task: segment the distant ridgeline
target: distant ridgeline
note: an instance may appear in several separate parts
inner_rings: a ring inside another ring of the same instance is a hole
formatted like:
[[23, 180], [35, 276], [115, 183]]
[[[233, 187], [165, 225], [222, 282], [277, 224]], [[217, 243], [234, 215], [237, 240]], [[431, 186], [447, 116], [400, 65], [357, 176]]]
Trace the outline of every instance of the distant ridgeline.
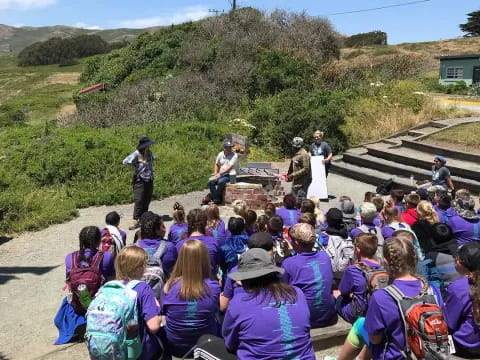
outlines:
[[107, 53], [114, 49], [121, 48], [129, 44], [125, 41], [121, 42], [108, 43], [98, 35], [82, 35], [70, 38], [63, 38], [55, 37], [45, 41], [33, 43], [22, 50], [18, 56], [19, 66], [30, 66], [56, 64], [65, 65], [72, 65], [75, 61], [75, 59], [82, 58], [94, 55]]

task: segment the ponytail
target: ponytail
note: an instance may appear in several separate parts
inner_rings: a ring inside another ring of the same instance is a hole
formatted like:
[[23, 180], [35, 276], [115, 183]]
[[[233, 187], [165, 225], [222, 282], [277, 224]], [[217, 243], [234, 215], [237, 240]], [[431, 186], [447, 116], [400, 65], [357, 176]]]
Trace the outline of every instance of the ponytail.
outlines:
[[480, 325], [480, 270], [476, 270], [468, 275], [468, 281], [470, 285], [470, 295], [472, 302], [472, 306], [473, 318], [475, 325]]

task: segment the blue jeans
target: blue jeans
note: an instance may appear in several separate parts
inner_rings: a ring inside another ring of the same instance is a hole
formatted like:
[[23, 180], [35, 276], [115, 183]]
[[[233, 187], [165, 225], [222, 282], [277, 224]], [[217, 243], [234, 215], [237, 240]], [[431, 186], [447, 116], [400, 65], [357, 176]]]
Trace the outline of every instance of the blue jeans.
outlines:
[[219, 179], [215, 180], [211, 180], [208, 182], [208, 186], [213, 200], [216, 201], [221, 202], [223, 197], [223, 192], [226, 185], [226, 183], [230, 182], [231, 183], [235, 183], [236, 178], [227, 174], [223, 174]]

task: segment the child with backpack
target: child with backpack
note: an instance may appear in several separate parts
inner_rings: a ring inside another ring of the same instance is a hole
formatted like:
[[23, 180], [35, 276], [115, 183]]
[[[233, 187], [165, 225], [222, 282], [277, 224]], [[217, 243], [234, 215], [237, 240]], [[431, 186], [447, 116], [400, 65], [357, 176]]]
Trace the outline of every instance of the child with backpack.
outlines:
[[78, 329], [85, 324], [85, 314], [88, 307], [89, 303], [96, 293], [106, 280], [115, 276], [115, 271], [113, 257], [109, 252], [104, 253], [98, 250], [101, 239], [101, 234], [99, 228], [94, 226], [87, 226], [80, 231], [79, 238], [79, 250], [69, 254], [65, 257], [66, 275], [66, 288], [68, 288], [68, 295], [63, 300], [61, 306], [56, 315], [54, 322], [59, 330], [59, 336], [55, 344], [59, 345], [69, 342], [76, 334]]
[[171, 273], [177, 259], [177, 250], [174, 244], [164, 239], [165, 231], [165, 226], [160, 215], [150, 212], [148, 212], [142, 215], [141, 224], [141, 231], [142, 239], [138, 241], [136, 245], [146, 250], [148, 255], [147, 270], [143, 278], [146, 283], [151, 286], [156, 296], [159, 297], [164, 283]]
[[147, 266], [148, 255], [145, 250], [137, 246], [126, 246], [118, 255], [115, 262], [115, 266], [117, 274], [117, 280], [108, 282], [101, 288], [96, 297], [91, 303], [88, 309], [87, 316], [86, 341], [91, 359], [132, 359], [151, 360], [158, 359], [162, 353], [162, 346], [156, 335], [161, 326], [160, 307], [152, 290], [146, 283], [139, 280], [144, 273]]
[[228, 228], [230, 235], [226, 241], [221, 247], [221, 254], [220, 258], [221, 262], [220, 266], [225, 276], [232, 268], [238, 264], [238, 261], [241, 254], [248, 250], [247, 243], [248, 239], [248, 235], [244, 233], [245, 227], [245, 222], [243, 218], [235, 217], [230, 217], [228, 224]]
[[432, 358], [445, 359], [449, 358], [448, 333], [447, 325], [442, 313], [442, 300], [437, 290], [432, 287], [422, 278], [415, 274], [417, 257], [413, 243], [405, 238], [395, 237], [384, 245], [383, 251], [387, 269], [393, 284], [372, 293], [365, 319], [364, 327], [368, 333], [373, 359], [387, 359], [398, 360], [412, 357], [414, 355], [418, 358]]
[[368, 306], [368, 301], [373, 292], [388, 285], [389, 276], [374, 257], [377, 249], [377, 240], [376, 235], [361, 233], [355, 239], [355, 257], [357, 260], [354, 264], [347, 267], [340, 282], [338, 291], [333, 294], [337, 295], [336, 304], [337, 312], [346, 321], [353, 324], [358, 317], [365, 316], [366, 310]]
[[193, 238], [186, 241], [181, 248], [178, 259], [171, 276], [165, 285], [161, 298], [162, 312], [166, 319], [165, 332], [168, 344], [167, 348], [172, 355], [182, 357], [196, 344], [200, 336], [207, 334], [218, 335], [218, 325], [216, 319], [216, 314], [219, 309], [219, 300], [220, 288], [218, 282], [211, 279], [211, 270], [208, 250], [206, 246], [201, 240]]
[[357, 235], [362, 232], [367, 233], [371, 233], [378, 236], [381, 235], [381, 229], [375, 225], [374, 220], [377, 215], [377, 209], [373, 203], [364, 202], [360, 205], [359, 210], [360, 208], [361, 225], [351, 230], [349, 234], [350, 237], [353, 241]]
[[168, 235], [167, 240], [175, 245], [181, 239], [184, 233], [188, 230], [188, 226], [185, 220], [185, 211], [183, 206], [179, 202], [175, 202], [173, 209], [173, 224], [170, 226]]
[[316, 236], [315, 231], [312, 225], [305, 223], [298, 223], [289, 229], [289, 234], [292, 240], [292, 245], [296, 255], [285, 259], [282, 263], [282, 268], [285, 270], [282, 279], [291, 286], [295, 286], [301, 289], [305, 295], [310, 311], [310, 323], [312, 328], [318, 328], [332, 325], [337, 322], [337, 315], [335, 311], [335, 301], [332, 294], [333, 276], [332, 266], [329, 256], [323, 251], [315, 251], [313, 248], [316, 242]]
[[450, 331], [452, 335], [457, 355], [462, 357], [471, 358], [480, 358], [480, 242], [469, 242], [459, 247], [456, 255], [455, 266], [462, 277], [451, 283], [447, 290], [447, 294], [444, 307], [445, 315]]
[[274, 260], [277, 265], [280, 265], [284, 259], [290, 255], [291, 250], [288, 241], [283, 238], [283, 229], [284, 225], [283, 220], [279, 215], [274, 215], [268, 219], [267, 229], [273, 239], [274, 245]]
[[122, 248], [126, 246], [126, 242], [127, 236], [126, 232], [119, 228], [120, 220], [120, 215], [115, 211], [114, 211], [107, 214], [105, 218], [106, 227], [101, 230], [101, 250], [104, 252], [109, 252], [115, 256], [119, 253]]

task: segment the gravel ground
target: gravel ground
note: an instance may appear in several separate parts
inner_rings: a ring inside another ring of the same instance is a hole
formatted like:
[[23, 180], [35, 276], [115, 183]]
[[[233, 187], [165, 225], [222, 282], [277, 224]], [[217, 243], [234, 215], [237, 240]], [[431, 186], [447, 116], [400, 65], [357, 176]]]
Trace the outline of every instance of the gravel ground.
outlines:
[[[89, 359], [84, 344], [70, 344], [63, 346], [52, 346], [57, 336], [57, 330], [52, 321], [64, 296], [62, 292], [65, 278], [64, 257], [78, 248], [78, 234], [83, 227], [89, 225], [103, 226], [104, 215], [116, 209], [124, 219], [120, 226], [126, 229], [134, 206], [126, 205], [95, 207], [81, 209], [79, 217], [69, 222], [52, 226], [41, 231], [24, 233], [8, 241], [0, 240], [0, 334], [0, 360], [13, 359]], [[361, 201], [365, 191], [372, 190], [372, 186], [332, 174], [328, 177], [329, 193], [337, 197], [348, 193], [356, 203]], [[188, 210], [197, 206], [205, 191], [171, 197], [151, 204], [151, 210], [160, 214], [170, 214], [175, 201], [181, 202]], [[336, 347], [316, 353], [320, 360], [325, 355], [332, 355], [337, 351]], [[229, 207], [221, 207], [222, 217], [227, 218], [233, 213]], [[337, 201], [333, 200], [329, 203], [321, 203], [322, 209], [326, 209]], [[128, 242], [132, 241], [134, 232], [128, 231]]]

